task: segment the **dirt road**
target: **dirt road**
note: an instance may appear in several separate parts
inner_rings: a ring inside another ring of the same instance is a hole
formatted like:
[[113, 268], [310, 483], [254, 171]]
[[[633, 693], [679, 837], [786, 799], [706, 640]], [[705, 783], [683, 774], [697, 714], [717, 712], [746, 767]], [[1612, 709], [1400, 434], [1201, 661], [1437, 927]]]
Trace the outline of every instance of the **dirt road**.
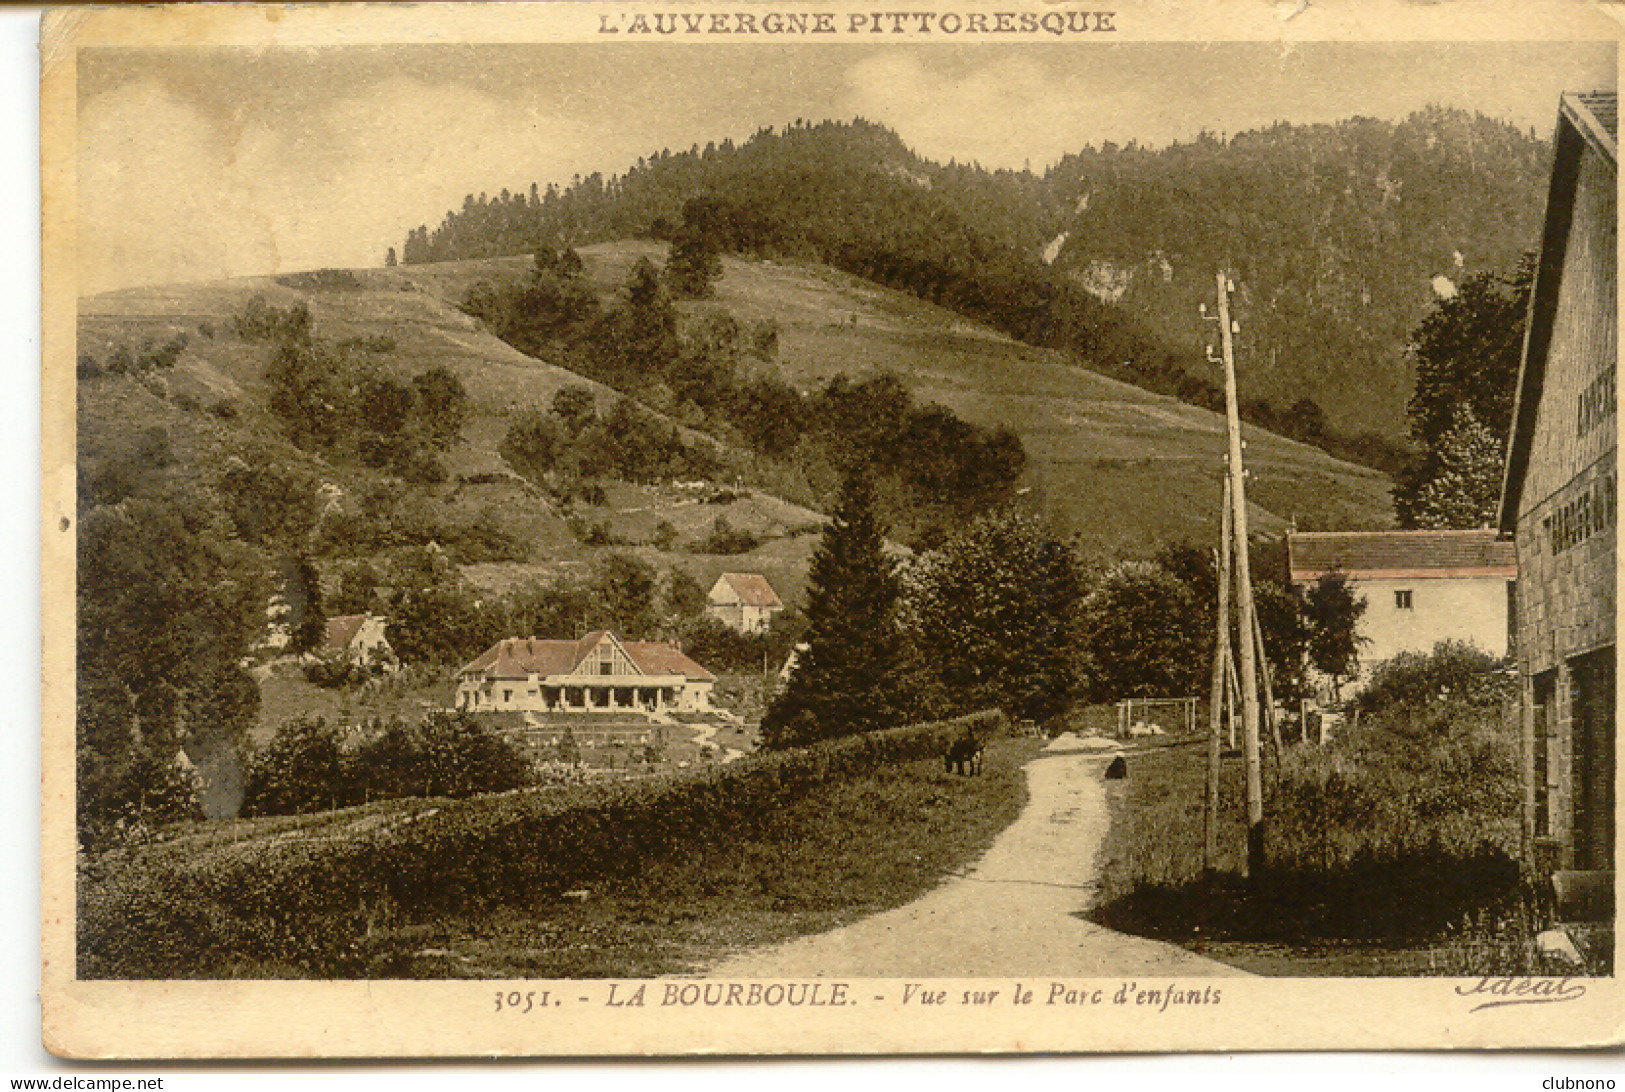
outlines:
[[1027, 767], [1030, 800], [1020, 816], [967, 872], [909, 904], [833, 931], [733, 957], [706, 972], [711, 977], [1000, 977], [1031, 975], [1201, 977], [1245, 973], [1165, 943], [1116, 933], [1082, 917], [1093, 895], [1098, 855], [1109, 825], [1104, 767], [1112, 755], [1082, 752], [1064, 745], [1033, 760]]

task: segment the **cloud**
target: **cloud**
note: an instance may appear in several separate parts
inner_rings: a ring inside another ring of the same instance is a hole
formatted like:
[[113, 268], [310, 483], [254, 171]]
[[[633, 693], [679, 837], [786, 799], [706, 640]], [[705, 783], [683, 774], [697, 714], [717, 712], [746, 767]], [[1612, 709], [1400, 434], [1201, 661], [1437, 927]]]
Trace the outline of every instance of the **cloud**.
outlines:
[[275, 224], [261, 210], [257, 172], [277, 157], [275, 134], [259, 126], [243, 132], [240, 140], [227, 145], [208, 139], [211, 127], [202, 114], [152, 81], [127, 86], [90, 102], [80, 117], [78, 178], [80, 279], [82, 291], [92, 292], [123, 285], [216, 277], [244, 269], [264, 269], [276, 264]]
[[85, 293], [133, 284], [187, 281], [315, 267], [381, 264], [385, 248], [399, 245], [408, 228], [461, 204], [464, 194], [568, 175], [593, 152], [591, 134], [579, 124], [550, 116], [533, 104], [460, 87], [390, 77], [293, 117], [288, 108], [205, 112], [151, 80], [115, 89], [86, 104], [80, 130], [80, 237]]
[[1191, 104], [1208, 90], [1200, 75], [1184, 74], [1179, 97], [1165, 94], [1161, 86], [1166, 74], [1149, 65], [1130, 79], [1123, 54], [1090, 51], [1090, 63], [1079, 67], [1076, 52], [1034, 49], [1022, 52], [1000, 51], [980, 64], [952, 66], [924, 61], [920, 51], [879, 54], [852, 65], [846, 73], [846, 111], [885, 121], [927, 159], [974, 161], [985, 167], [1018, 169], [1029, 164], [1037, 171], [1087, 144], [1134, 139], [1157, 142], [1192, 133], [1201, 126], [1191, 119]]
[[[847, 71], [847, 113], [885, 120], [920, 154], [935, 159], [975, 160], [989, 167], [1021, 167], [1028, 157], [1045, 154], [1042, 142], [1033, 140], [1033, 133], [1060, 125], [1072, 130], [1071, 108], [1058, 100], [1064, 88], [1039, 63], [1022, 58], [1011, 58], [959, 74], [927, 67], [917, 53], [896, 52], [873, 56], [856, 63]], [[1048, 142], [1058, 149], [1071, 142], [1059, 139]]]

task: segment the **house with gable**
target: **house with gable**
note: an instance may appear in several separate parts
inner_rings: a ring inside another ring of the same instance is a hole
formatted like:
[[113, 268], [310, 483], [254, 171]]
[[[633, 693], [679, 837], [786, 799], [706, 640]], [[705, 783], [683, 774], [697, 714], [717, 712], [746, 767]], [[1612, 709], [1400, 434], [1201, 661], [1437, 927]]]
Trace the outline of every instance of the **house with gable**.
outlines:
[[328, 619], [322, 641], [315, 651], [319, 656], [345, 660], [358, 667], [392, 667], [398, 661], [385, 633], [386, 621], [381, 617], [369, 614], [340, 616]]
[[666, 641], [624, 641], [612, 632], [600, 629], [575, 640], [504, 638], [459, 671], [455, 707], [470, 712], [598, 713], [620, 711], [648, 713], [700, 713], [708, 711], [716, 677]]
[[1517, 638], [1524, 748], [1525, 828], [1534, 868], [1557, 878], [1588, 877], [1604, 908], [1589, 916], [1612, 919], [1615, 834], [1617, 528], [1617, 95], [1601, 92], [1561, 96], [1540, 255], [1530, 301], [1498, 517], [1500, 531], [1515, 540], [1519, 575]]
[[1287, 541], [1291, 583], [1300, 593], [1325, 575], [1341, 572], [1366, 605], [1357, 627], [1359, 672], [1352, 680], [1357, 687], [1382, 663], [1402, 652], [1429, 652], [1440, 640], [1467, 642], [1497, 659], [1507, 656], [1517, 570], [1513, 545], [1491, 530], [1288, 532]]
[[766, 578], [757, 573], [722, 573], [708, 594], [707, 613], [738, 632], [745, 634], [761, 633], [768, 629], [775, 614], [784, 609], [784, 605]]

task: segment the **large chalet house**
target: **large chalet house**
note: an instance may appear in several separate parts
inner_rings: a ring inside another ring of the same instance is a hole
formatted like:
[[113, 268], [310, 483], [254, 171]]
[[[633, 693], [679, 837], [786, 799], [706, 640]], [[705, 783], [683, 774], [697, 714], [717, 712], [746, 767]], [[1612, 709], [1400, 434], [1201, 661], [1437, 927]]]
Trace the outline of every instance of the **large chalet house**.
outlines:
[[1300, 591], [1328, 574], [1342, 573], [1366, 605], [1357, 627], [1359, 670], [1351, 681], [1358, 685], [1379, 665], [1402, 652], [1426, 652], [1445, 639], [1470, 644], [1496, 658], [1506, 657], [1517, 568], [1513, 544], [1500, 538], [1495, 530], [1440, 531], [1290, 532], [1287, 538], [1291, 583]]
[[766, 578], [756, 573], [725, 573], [718, 578], [708, 594], [707, 613], [738, 632], [745, 634], [761, 633], [768, 629], [775, 614], [782, 610], [784, 605]]
[[1517, 637], [1525, 766], [1525, 824], [1536, 869], [1574, 883], [1586, 876], [1605, 907], [1591, 915], [1611, 920], [1615, 837], [1617, 497], [1617, 101], [1615, 92], [1562, 95], [1540, 256], [1532, 290], [1499, 511], [1499, 528], [1515, 539], [1519, 574]]
[[716, 677], [668, 642], [623, 640], [612, 632], [599, 630], [572, 641], [506, 637], [460, 670], [455, 707], [470, 712], [522, 711], [544, 713], [663, 712], [698, 713], [708, 711]]

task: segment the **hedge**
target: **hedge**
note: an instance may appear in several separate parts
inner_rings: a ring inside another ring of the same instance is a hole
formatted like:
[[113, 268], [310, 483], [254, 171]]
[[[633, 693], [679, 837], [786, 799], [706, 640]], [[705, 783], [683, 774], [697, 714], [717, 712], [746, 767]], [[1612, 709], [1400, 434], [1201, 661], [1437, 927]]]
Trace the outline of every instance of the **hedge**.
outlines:
[[611, 883], [642, 871], [648, 863], [700, 843], [724, 842], [828, 782], [848, 779], [890, 765], [941, 755], [947, 743], [971, 728], [984, 738], [1009, 731], [1003, 713], [987, 712], [935, 723], [864, 733], [797, 749], [757, 754], [727, 765], [637, 780], [522, 790], [460, 801], [438, 801], [427, 812], [393, 812], [350, 828], [327, 822], [318, 833], [263, 836], [187, 854], [178, 847], [155, 847], [120, 870], [81, 868], [78, 903], [78, 972], [80, 978], [213, 978], [244, 974], [364, 976], [372, 966], [367, 939], [372, 932], [499, 906], [546, 903], [575, 888]]

